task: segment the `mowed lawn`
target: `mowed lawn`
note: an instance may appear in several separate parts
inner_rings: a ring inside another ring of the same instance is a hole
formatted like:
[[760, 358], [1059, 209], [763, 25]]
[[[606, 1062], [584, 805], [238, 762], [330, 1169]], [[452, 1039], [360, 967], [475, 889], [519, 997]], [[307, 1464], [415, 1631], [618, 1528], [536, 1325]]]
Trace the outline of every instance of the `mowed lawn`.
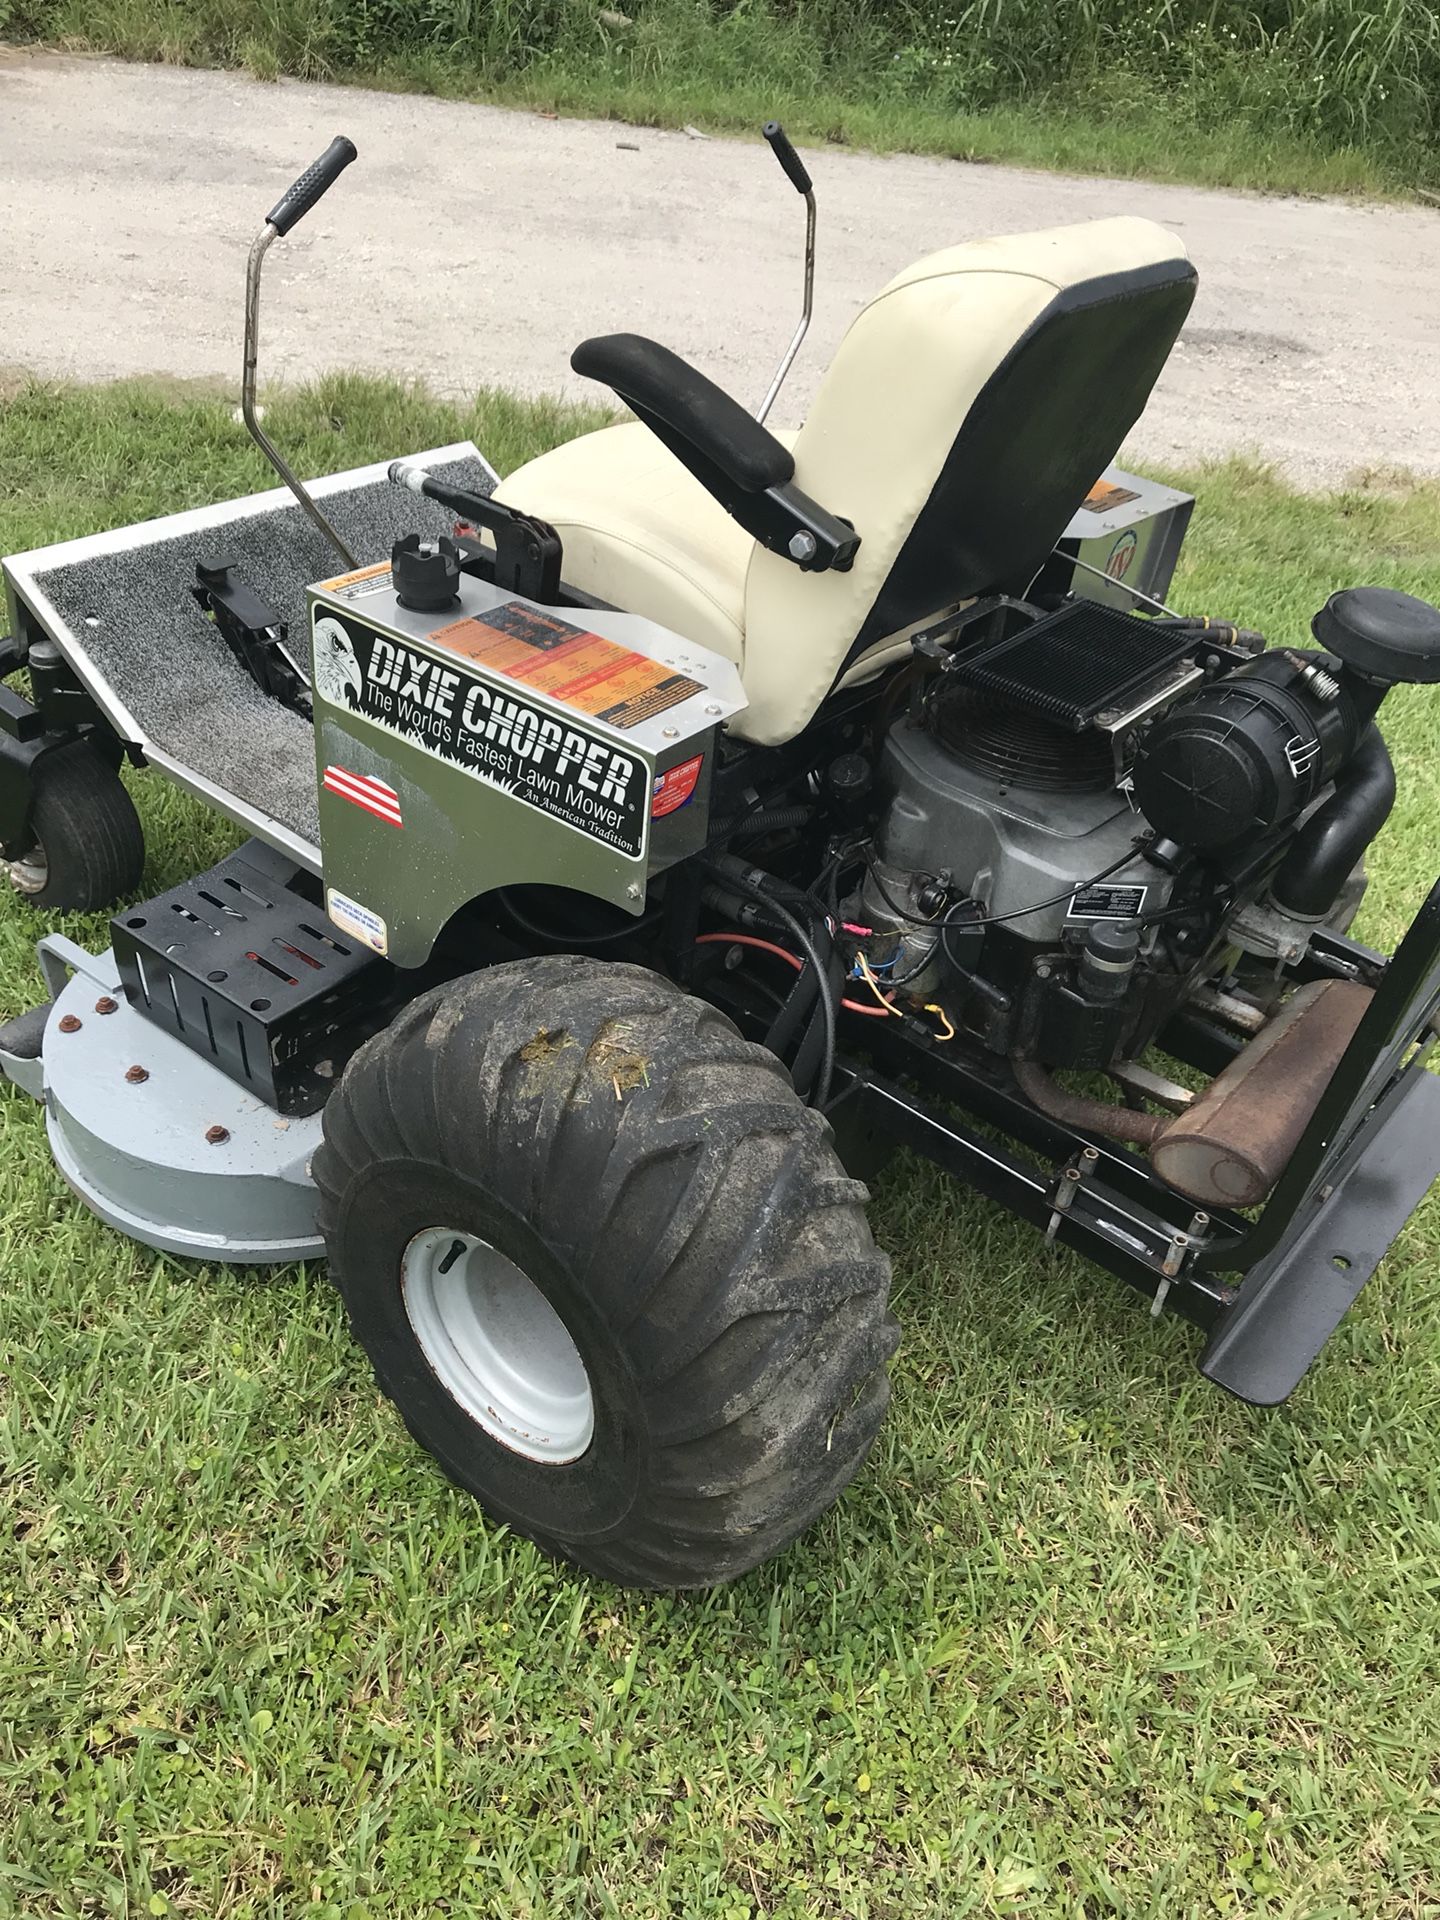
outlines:
[[[120, 1239], [71, 1200], [51, 1166], [38, 1108], [0, 1091], [0, 1481], [0, 1916], [626, 1916], [1034, 1916], [1036, 1920], [1246, 1915], [1405, 1920], [1440, 1914], [1440, 1205], [1424, 1208], [1290, 1406], [1263, 1414], [1227, 1399], [1195, 1375], [1195, 1335], [924, 1166], [904, 1166], [879, 1182], [873, 1210], [904, 1330], [892, 1415], [873, 1458], [841, 1506], [775, 1565], [709, 1597], [640, 1598], [576, 1577], [486, 1522], [411, 1442], [373, 1384], [321, 1266], [257, 1272], [186, 1265]], [[267, 485], [227, 401], [207, 394], [21, 388], [0, 404], [0, 552]], [[1233, 464], [1189, 477], [1202, 496], [1176, 600], [1297, 640], [1332, 587], [1368, 580], [1440, 598], [1440, 489], [1389, 482], [1327, 500], [1295, 498], [1258, 469]], [[455, 409], [396, 386], [340, 379], [273, 405], [269, 426], [302, 471], [325, 471], [471, 434], [502, 468], [575, 429], [580, 416], [495, 396]], [[1411, 690], [1384, 708], [1403, 797], [1375, 855], [1360, 935], [1391, 944], [1440, 869], [1440, 691]], [[151, 834], [147, 890], [159, 890], [234, 844], [232, 830], [145, 776], [134, 787]], [[37, 999], [36, 917], [6, 892], [0, 899], [3, 1012]], [[103, 919], [54, 923], [103, 945]]]

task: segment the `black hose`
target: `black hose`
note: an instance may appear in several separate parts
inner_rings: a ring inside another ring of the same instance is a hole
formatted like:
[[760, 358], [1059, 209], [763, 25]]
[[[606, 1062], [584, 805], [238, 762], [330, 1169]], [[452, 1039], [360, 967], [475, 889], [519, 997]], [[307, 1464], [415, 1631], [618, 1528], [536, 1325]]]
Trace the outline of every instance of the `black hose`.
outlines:
[[1300, 829], [1276, 874], [1270, 896], [1278, 910], [1301, 919], [1321, 919], [1330, 911], [1347, 877], [1385, 823], [1396, 799], [1396, 780], [1390, 756], [1378, 728], [1372, 723], [1363, 733], [1355, 751], [1338, 775], [1334, 793]]
[[1149, 624], [1157, 628], [1175, 632], [1191, 632], [1211, 638], [1219, 645], [1231, 645], [1248, 652], [1258, 652], [1264, 650], [1267, 644], [1265, 636], [1257, 630], [1240, 627], [1233, 623], [1202, 616], [1154, 616]]
[[759, 902], [785, 926], [814, 972], [819, 988], [820, 1012], [823, 1024], [823, 1040], [821, 1064], [807, 1099], [814, 1107], [823, 1108], [829, 1094], [837, 1048], [838, 1012], [826, 965], [812, 936], [795, 915], [760, 886], [707, 860], [697, 863], [724, 887], [746, 893]]

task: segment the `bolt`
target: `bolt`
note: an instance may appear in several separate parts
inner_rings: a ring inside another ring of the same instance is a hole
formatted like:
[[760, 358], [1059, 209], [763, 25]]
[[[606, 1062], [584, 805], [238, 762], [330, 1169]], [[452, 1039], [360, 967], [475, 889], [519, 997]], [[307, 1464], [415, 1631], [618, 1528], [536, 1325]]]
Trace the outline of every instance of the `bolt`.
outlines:
[[626, 891], [628, 900], [639, 900], [642, 896], [642, 888], [638, 882], [631, 882], [627, 887]]
[[712, 716], [717, 716], [721, 714], [723, 710], [719, 703], [712, 702], [707, 705], [704, 710], [707, 715]]
[[103, 996], [95, 1002], [95, 1013], [102, 1015], [109, 1015], [117, 1010], [118, 1004], [116, 1000], [109, 996]]
[[1082, 1151], [1081, 1158], [1085, 1164], [1087, 1172], [1093, 1170], [1100, 1157], [1099, 1149], [1093, 1146], [1086, 1146]]
[[662, 738], [671, 739], [678, 738], [678, 729], [672, 726], [667, 726], [662, 729]]
[[137, 1063], [126, 1070], [125, 1078], [128, 1083], [136, 1085], [144, 1083], [150, 1077], [147, 1069]]
[[228, 1129], [219, 1125], [213, 1125], [206, 1131], [205, 1138], [208, 1143], [213, 1145], [222, 1144], [229, 1140], [230, 1136]]
[[67, 1035], [81, 1030], [82, 1023], [78, 1017], [72, 1014], [67, 1014], [61, 1018], [58, 1024], [59, 1031]]
[[817, 550], [816, 538], [808, 532], [802, 530], [796, 532], [791, 538], [788, 544], [788, 552], [793, 559], [799, 562], [804, 562], [814, 558]]
[[1176, 1232], [1172, 1236], [1169, 1248], [1162, 1263], [1162, 1274], [1168, 1278], [1172, 1278], [1179, 1273], [1183, 1265], [1190, 1242], [1187, 1234]]

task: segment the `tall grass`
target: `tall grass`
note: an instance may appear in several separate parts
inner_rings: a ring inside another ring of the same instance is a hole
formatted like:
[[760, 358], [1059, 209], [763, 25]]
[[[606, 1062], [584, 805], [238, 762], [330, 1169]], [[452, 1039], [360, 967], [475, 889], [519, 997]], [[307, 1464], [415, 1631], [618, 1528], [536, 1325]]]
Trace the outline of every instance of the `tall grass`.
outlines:
[[977, 116], [1045, 115], [1102, 129], [1093, 164], [1105, 170], [1108, 138], [1142, 125], [1162, 173], [1172, 147], [1196, 157], [1212, 139], [1230, 152], [1238, 128], [1250, 152], [1280, 149], [1321, 158], [1357, 153], [1392, 185], [1440, 179], [1440, 14], [1428, 0], [0, 0], [0, 28], [13, 34], [101, 46], [143, 57], [250, 66], [315, 78], [357, 75], [400, 77], [441, 90], [491, 91], [664, 119], [681, 109], [720, 120], [759, 93], [831, 137], [867, 136], [884, 144], [936, 146], [936, 126]]

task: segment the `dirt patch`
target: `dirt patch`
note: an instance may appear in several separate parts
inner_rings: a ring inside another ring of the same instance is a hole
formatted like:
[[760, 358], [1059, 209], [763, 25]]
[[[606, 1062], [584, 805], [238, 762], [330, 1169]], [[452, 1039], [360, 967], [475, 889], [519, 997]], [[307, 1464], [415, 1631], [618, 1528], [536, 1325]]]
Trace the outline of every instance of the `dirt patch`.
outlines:
[[[619, 152], [615, 126], [410, 95], [49, 55], [0, 61], [8, 272], [0, 284], [0, 337], [9, 360], [44, 376], [95, 380], [146, 373], [235, 382], [246, 247], [269, 205], [340, 126], [357, 141], [361, 160], [275, 253], [268, 279], [262, 375], [294, 379], [348, 367], [424, 379], [454, 397], [483, 384], [607, 399], [569, 370], [569, 352], [587, 334], [638, 329], [678, 350], [748, 405], [760, 396], [794, 324], [802, 231], [795, 202], [760, 142], [693, 141], [677, 130], [630, 129]], [[1177, 231], [1201, 272], [1190, 342], [1183, 337], [1128, 448], [1141, 466], [1257, 451], [1303, 484], [1334, 485], [1360, 466], [1440, 471], [1440, 336], [1432, 315], [1440, 268], [1440, 221], [1432, 209], [1277, 198], [826, 149], [806, 150], [820, 205], [815, 323], [773, 417], [780, 426], [802, 419], [845, 326], [895, 272], [929, 252], [978, 235], [1041, 229], [1118, 214], [1142, 214]], [[422, 217], [434, 198], [435, 154], [481, 151], [486, 165], [446, 181], [444, 220]]]

